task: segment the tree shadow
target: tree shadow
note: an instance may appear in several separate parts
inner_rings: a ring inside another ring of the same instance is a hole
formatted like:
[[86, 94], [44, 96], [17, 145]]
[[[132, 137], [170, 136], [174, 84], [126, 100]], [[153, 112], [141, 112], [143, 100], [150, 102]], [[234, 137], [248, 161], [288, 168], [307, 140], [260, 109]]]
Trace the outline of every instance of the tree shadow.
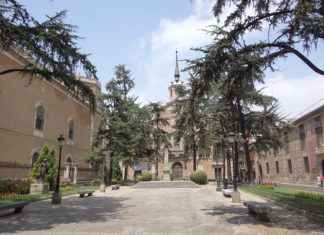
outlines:
[[121, 197], [117, 198], [113, 197], [98, 197], [94, 196], [80, 199], [76, 196], [66, 198], [62, 198], [62, 205], [51, 205], [51, 201], [44, 201], [33, 203], [25, 207], [22, 213], [3, 217], [0, 217], [0, 233], [14, 233], [20, 231], [32, 231], [47, 230], [61, 224], [67, 224], [85, 222], [93, 223], [102, 222], [109, 220], [117, 219], [120, 215], [120, 211], [130, 206], [123, 204], [129, 198]]
[[306, 232], [323, 232], [324, 228], [324, 225], [319, 223], [311, 222], [304, 216], [287, 210], [286, 209], [274, 206], [269, 216], [270, 218], [270, 222], [263, 222], [258, 220], [253, 216], [248, 213], [248, 209], [242, 205], [231, 205], [229, 206], [222, 206], [204, 209], [202, 209], [207, 215], [212, 216], [220, 216], [224, 218], [226, 222], [237, 225], [241, 225], [245, 224], [250, 225], [261, 225], [272, 228], [280, 228], [290, 230], [298, 230]]

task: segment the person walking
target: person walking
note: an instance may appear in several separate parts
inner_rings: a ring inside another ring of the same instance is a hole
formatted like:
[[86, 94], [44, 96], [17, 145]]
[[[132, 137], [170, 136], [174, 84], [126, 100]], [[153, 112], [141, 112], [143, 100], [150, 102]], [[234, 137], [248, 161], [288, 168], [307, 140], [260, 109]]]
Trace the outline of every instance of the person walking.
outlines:
[[323, 182], [324, 178], [322, 174], [320, 177], [320, 187], [323, 188]]

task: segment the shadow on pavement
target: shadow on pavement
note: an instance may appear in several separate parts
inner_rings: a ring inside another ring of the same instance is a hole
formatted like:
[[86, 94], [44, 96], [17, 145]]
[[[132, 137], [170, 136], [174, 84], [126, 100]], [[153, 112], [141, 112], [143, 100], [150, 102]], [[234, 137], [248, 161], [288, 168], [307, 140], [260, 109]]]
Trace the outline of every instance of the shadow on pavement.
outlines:
[[277, 228], [281, 228], [289, 230], [298, 230], [306, 232], [324, 232], [324, 225], [311, 222], [303, 216], [292, 213], [282, 208], [274, 207], [270, 215], [271, 222], [268, 223], [259, 221], [254, 217], [249, 214], [247, 208], [237, 205], [232, 205], [230, 206], [225, 206], [215, 207], [208, 209], [202, 209], [207, 215], [214, 216], [221, 216], [227, 223], [231, 224], [240, 225], [240, 224], [261, 225], [268, 227]]
[[66, 224], [86, 222], [90, 223], [103, 222], [109, 220], [118, 218], [121, 210], [126, 207], [123, 202], [129, 199], [128, 198], [96, 197], [96, 196], [84, 198], [82, 199], [75, 196], [67, 198], [63, 198], [61, 205], [51, 205], [49, 201], [44, 201], [33, 203], [26, 207], [22, 213], [3, 217], [0, 217], [0, 233], [14, 233], [20, 231], [32, 231], [47, 230], [61, 224]]

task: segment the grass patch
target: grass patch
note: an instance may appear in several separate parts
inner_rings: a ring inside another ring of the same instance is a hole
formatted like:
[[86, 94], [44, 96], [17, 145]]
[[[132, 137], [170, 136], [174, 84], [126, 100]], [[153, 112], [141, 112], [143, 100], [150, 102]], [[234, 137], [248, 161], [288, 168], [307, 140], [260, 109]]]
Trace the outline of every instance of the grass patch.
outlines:
[[[44, 194], [16, 194], [14, 193], [0, 194], [0, 202], [1, 204], [13, 202], [18, 201], [26, 201], [33, 202], [48, 199], [50, 199], [52, 195], [52, 191], [48, 193]], [[79, 192], [77, 191], [85, 191], [96, 190], [98, 186], [73, 186], [75, 185], [71, 186], [60, 187], [60, 190], [62, 194], [62, 196], [65, 196], [75, 194]]]
[[281, 187], [267, 188], [261, 185], [255, 186], [245, 186], [239, 187], [242, 191], [263, 197], [271, 200], [275, 202], [283, 205], [287, 205], [288, 207], [293, 208], [301, 209], [317, 214], [324, 215], [324, 196], [320, 194], [316, 193], [304, 192], [299, 190], [286, 187]]

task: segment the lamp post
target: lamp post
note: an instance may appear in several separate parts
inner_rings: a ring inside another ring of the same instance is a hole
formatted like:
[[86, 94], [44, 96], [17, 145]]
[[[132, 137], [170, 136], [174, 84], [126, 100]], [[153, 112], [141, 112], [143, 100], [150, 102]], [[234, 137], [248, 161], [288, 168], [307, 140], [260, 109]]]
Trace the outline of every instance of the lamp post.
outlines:
[[57, 176], [55, 190], [52, 195], [52, 204], [60, 204], [61, 202], [61, 195], [59, 190], [60, 184], [60, 170], [61, 166], [62, 150], [64, 143], [65, 139], [61, 133], [57, 140], [58, 141], [59, 151], [59, 159], [57, 172]]
[[239, 203], [240, 201], [240, 193], [239, 193], [237, 185], [238, 185], [238, 162], [239, 158], [238, 145], [240, 141], [240, 135], [238, 134], [231, 133], [229, 136], [229, 142], [233, 144], [234, 149], [233, 168], [233, 180], [234, 190], [232, 194], [232, 202], [235, 203]]

